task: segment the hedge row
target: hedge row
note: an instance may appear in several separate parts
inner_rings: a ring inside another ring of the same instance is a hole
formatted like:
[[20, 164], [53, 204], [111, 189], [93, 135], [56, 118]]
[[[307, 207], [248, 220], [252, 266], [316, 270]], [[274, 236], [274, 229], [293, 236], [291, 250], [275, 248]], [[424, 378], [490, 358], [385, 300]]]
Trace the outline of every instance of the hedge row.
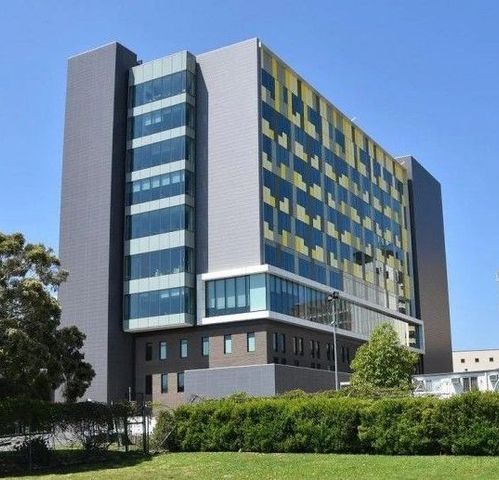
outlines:
[[5, 398], [0, 400], [0, 434], [12, 434], [21, 427], [24, 429], [28, 427], [33, 432], [49, 431], [55, 428], [62, 429], [87, 422], [103, 425], [112, 424], [114, 419], [128, 417], [136, 414], [136, 405], [129, 402], [118, 403], [111, 405], [93, 402], [67, 403], [53, 403], [39, 400]]
[[165, 412], [161, 414], [154, 433], [153, 443], [173, 451], [234, 451], [277, 452], [358, 453], [369, 453], [411, 455], [437, 454], [476, 455], [499, 455], [499, 394], [473, 392], [444, 400], [429, 398], [412, 398], [364, 399], [322, 395], [294, 397], [258, 398], [244, 398], [238, 397], [181, 406], [173, 412]]

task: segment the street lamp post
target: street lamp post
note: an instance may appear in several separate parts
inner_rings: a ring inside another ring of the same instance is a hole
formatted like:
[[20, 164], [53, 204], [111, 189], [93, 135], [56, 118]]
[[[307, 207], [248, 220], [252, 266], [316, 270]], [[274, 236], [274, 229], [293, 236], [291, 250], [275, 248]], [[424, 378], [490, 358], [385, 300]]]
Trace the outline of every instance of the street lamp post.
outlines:
[[336, 340], [337, 317], [336, 304], [339, 298], [339, 292], [336, 291], [329, 295], [327, 299], [331, 306], [331, 310], [332, 320], [330, 324], [333, 329], [333, 345], [334, 363], [335, 385], [335, 390], [338, 391], [339, 389], [338, 371], [337, 352], [337, 338]]

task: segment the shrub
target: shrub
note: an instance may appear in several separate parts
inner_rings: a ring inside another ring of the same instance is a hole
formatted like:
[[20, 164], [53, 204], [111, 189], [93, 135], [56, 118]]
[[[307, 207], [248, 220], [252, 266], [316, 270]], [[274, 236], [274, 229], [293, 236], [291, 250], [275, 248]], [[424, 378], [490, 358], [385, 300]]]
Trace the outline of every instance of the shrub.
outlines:
[[436, 454], [440, 453], [439, 439], [441, 435], [435, 418], [439, 406], [442, 401], [434, 398], [392, 398], [373, 401], [370, 406], [361, 411], [361, 424], [359, 430], [359, 437], [366, 449], [376, 453], [403, 455], [413, 455]]
[[490, 392], [471, 392], [441, 402], [437, 418], [441, 434], [440, 443], [444, 453], [459, 455], [499, 455], [499, 394]]
[[44, 438], [40, 437], [35, 437], [30, 439], [26, 439], [23, 443], [15, 447], [15, 450], [20, 456], [21, 463], [28, 465], [47, 466], [50, 462], [51, 452]]
[[499, 394], [477, 392], [445, 400], [425, 397], [401, 397], [370, 399], [324, 394], [295, 394], [271, 398], [230, 398], [206, 401], [198, 404], [181, 406], [173, 412], [162, 412], [155, 430], [155, 437], [164, 439], [172, 429], [165, 446], [171, 450], [186, 451], [235, 451], [239, 450], [261, 452], [373, 453], [405, 455], [438, 454], [499, 455]]

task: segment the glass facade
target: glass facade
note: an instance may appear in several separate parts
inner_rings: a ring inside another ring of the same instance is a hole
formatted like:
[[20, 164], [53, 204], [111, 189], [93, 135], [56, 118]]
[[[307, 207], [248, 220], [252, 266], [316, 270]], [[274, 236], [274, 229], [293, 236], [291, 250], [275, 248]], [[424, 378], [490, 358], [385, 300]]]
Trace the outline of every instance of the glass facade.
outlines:
[[184, 170], [180, 170], [161, 175], [150, 177], [132, 182], [128, 182], [126, 186], [126, 204], [130, 205], [186, 194], [193, 196], [194, 177], [191, 172]]
[[184, 126], [189, 126], [192, 130], [194, 127], [194, 107], [186, 103], [182, 103], [143, 114], [133, 117], [133, 121], [129, 123], [130, 127], [129, 134], [129, 139], [134, 139], [139, 137], [151, 135], [159, 132]]
[[150, 291], [125, 295], [125, 316], [130, 319], [152, 317], [184, 313], [194, 314], [195, 295], [193, 289], [184, 287]]
[[410, 248], [406, 218], [408, 201], [406, 172], [403, 167], [269, 51], [261, 47], [261, 143], [264, 250], [264, 262], [398, 311], [411, 314]]
[[129, 90], [129, 105], [131, 108], [177, 95], [185, 93], [189, 93], [191, 96], [195, 96], [195, 89], [194, 74], [189, 71], [184, 70], [135, 85], [131, 86]]
[[192, 138], [185, 136], [181, 136], [135, 148], [128, 152], [128, 162], [127, 167], [129, 172], [140, 170], [183, 160], [193, 161], [194, 153], [194, 142]]
[[171, 232], [181, 230], [193, 230], [194, 215], [192, 207], [183, 204], [175, 206], [151, 211], [128, 216], [126, 226], [126, 238], [131, 239]]
[[[124, 277], [126, 294], [124, 299], [125, 329], [129, 331], [145, 328], [194, 323], [195, 313], [194, 264], [194, 166], [195, 58], [186, 52], [182, 52], [153, 62], [155, 66], [140, 65], [131, 69], [129, 90], [128, 148], [127, 157], [127, 180], [125, 194], [125, 203], [128, 207], [125, 221], [125, 250], [130, 253], [124, 257]], [[153, 282], [147, 280], [169, 274], [168, 283], [163, 280]], [[156, 133], [165, 133], [156, 137], [149, 136]], [[177, 232], [183, 235], [162, 235]], [[156, 102], [165, 98], [168, 102]], [[181, 131], [177, 127], [189, 127]]]
[[[334, 314], [341, 329], [362, 335], [369, 336], [374, 328], [384, 322], [392, 324], [398, 333], [403, 344], [417, 348], [421, 348], [421, 333], [419, 324], [410, 324], [345, 300], [338, 300], [333, 306], [328, 300], [328, 293], [270, 274], [257, 274], [238, 277], [206, 281], [206, 316], [210, 317], [214, 316], [266, 310], [330, 326]], [[280, 340], [276, 337], [277, 346]]]
[[193, 249], [188, 247], [177, 247], [175, 248], [160, 250], [125, 257], [125, 280], [131, 280], [185, 272], [194, 273], [193, 268]]

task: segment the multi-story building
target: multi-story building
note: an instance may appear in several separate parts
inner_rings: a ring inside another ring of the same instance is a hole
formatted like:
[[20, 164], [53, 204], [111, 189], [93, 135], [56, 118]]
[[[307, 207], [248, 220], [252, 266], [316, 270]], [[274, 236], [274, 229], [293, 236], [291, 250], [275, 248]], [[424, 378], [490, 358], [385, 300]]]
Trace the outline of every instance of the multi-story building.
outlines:
[[[413, 157], [394, 158], [258, 40], [254, 39], [196, 56], [185, 51], [143, 64], [135, 54], [116, 42], [69, 59], [63, 170], [60, 257], [70, 276], [60, 291], [64, 324], [77, 324], [87, 335], [85, 354], [97, 373], [87, 396], [104, 401], [134, 395], [174, 404], [192, 394], [215, 396], [237, 391], [267, 395], [295, 388], [314, 390], [332, 388], [335, 352], [341, 379], [347, 378], [356, 349], [379, 323], [390, 322], [399, 334], [401, 343], [421, 354], [420, 371], [449, 371], [452, 367], [445, 254], [440, 185]], [[331, 338], [333, 318], [337, 326], [338, 340], [336, 352]], [[339, 299], [331, 301], [332, 292], [339, 292]]]
[[499, 369], [499, 349], [485, 349], [481, 350], [461, 350], [452, 352], [453, 362], [453, 372], [473, 372], [486, 370]]

